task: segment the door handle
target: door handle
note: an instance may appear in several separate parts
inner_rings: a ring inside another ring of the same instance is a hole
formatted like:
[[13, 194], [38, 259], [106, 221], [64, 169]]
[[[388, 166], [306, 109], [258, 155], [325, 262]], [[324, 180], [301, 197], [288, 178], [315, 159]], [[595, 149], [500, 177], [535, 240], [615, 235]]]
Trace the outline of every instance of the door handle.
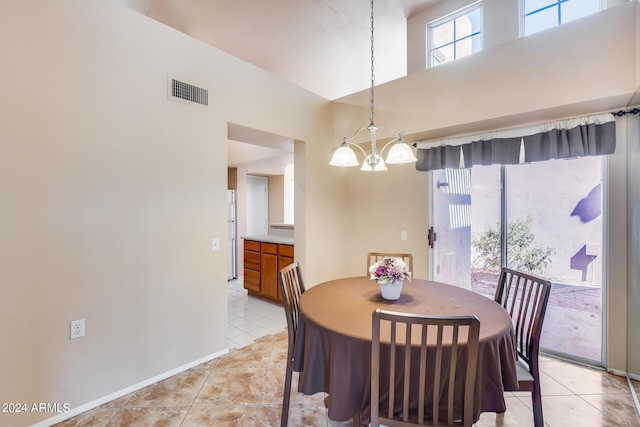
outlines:
[[435, 232], [433, 226], [429, 228], [428, 233], [428, 243], [429, 247], [433, 249], [435, 244], [436, 238], [437, 237]]

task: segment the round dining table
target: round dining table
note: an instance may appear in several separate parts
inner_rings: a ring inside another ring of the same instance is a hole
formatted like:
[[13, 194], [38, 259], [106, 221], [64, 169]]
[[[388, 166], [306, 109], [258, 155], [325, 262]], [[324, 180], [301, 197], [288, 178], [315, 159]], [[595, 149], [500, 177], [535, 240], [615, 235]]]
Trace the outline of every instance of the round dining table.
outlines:
[[405, 280], [399, 300], [386, 300], [382, 298], [378, 285], [367, 277], [353, 277], [329, 281], [313, 286], [303, 293], [299, 302], [298, 326], [294, 352], [294, 371], [299, 372], [298, 391], [308, 395], [325, 391], [328, 395], [328, 417], [335, 421], [346, 421], [358, 414], [365, 423], [370, 415], [370, 386], [372, 323], [372, 314], [377, 308], [416, 314], [457, 316], [462, 315], [476, 315], [481, 323], [474, 400], [474, 418], [476, 422], [482, 412], [505, 413], [504, 391], [517, 391], [516, 361], [517, 357], [515, 341], [511, 318], [501, 305], [484, 296], [465, 289], [437, 282], [419, 279]]

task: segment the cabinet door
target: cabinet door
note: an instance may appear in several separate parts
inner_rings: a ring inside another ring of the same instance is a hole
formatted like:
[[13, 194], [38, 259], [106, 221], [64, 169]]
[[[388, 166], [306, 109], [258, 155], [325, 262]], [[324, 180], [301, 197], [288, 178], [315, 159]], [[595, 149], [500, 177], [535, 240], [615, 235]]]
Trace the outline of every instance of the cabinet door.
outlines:
[[278, 266], [278, 259], [277, 255], [266, 253], [262, 253], [261, 258], [261, 295], [278, 301], [278, 282], [277, 278]]

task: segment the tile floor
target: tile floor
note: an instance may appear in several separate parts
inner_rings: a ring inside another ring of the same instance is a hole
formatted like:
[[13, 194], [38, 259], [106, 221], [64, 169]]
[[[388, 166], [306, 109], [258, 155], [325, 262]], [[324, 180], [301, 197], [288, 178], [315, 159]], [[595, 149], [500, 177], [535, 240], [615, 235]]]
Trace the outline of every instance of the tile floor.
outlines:
[[[279, 426], [287, 341], [282, 308], [276, 305], [248, 297], [238, 282], [229, 283], [229, 339], [230, 353], [63, 422], [58, 427], [83, 426], [183, 426], [249, 426], [254, 427]], [[549, 358], [543, 358], [541, 365], [545, 424], [553, 427], [640, 426], [640, 421], [625, 379], [600, 371]], [[328, 420], [323, 402], [324, 393], [307, 396], [295, 393], [297, 377], [294, 373], [289, 426], [350, 426], [350, 422], [338, 423]], [[507, 412], [503, 414], [483, 413], [476, 427], [533, 426], [529, 393], [506, 393]], [[635, 391], [640, 392], [640, 383], [634, 382]]]
[[228, 345], [230, 349], [242, 347], [252, 343], [256, 339], [268, 334], [280, 332], [287, 327], [284, 311], [282, 306], [262, 299], [249, 297], [243, 286], [242, 279], [234, 280], [228, 282], [228, 327], [227, 331]]

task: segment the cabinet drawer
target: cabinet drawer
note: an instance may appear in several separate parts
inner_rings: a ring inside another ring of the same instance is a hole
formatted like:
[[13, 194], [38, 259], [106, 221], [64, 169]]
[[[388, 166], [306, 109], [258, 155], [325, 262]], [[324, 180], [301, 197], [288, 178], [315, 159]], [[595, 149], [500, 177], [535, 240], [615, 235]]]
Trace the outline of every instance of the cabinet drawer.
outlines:
[[244, 242], [244, 249], [246, 250], [258, 252], [260, 251], [260, 242], [256, 241], [246, 240]]
[[245, 269], [259, 270], [261, 269], [260, 252], [255, 252], [244, 250], [244, 265]]
[[250, 290], [258, 292], [260, 291], [260, 272], [258, 271], [248, 269], [244, 268], [244, 288]]
[[263, 253], [265, 253], [277, 255], [278, 245], [273, 243], [270, 243], [262, 242], [261, 249]]
[[284, 245], [280, 244], [282, 245], [278, 245], [278, 253], [280, 256], [292, 258], [294, 257], [294, 247], [291, 245]]
[[279, 256], [278, 259], [278, 270], [281, 270], [294, 262], [294, 259], [289, 257], [285, 257]]

